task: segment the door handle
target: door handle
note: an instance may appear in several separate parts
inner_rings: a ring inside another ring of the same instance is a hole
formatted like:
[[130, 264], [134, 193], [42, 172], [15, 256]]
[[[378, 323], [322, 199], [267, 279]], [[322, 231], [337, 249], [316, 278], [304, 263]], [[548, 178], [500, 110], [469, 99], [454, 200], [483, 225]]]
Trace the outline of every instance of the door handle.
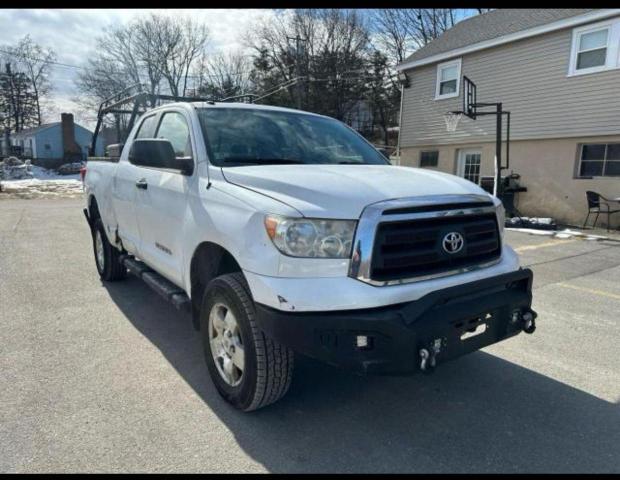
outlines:
[[143, 178], [137, 181], [136, 180], [135, 186], [140, 189], [146, 190], [148, 188], [148, 184], [146, 180], [146, 179]]

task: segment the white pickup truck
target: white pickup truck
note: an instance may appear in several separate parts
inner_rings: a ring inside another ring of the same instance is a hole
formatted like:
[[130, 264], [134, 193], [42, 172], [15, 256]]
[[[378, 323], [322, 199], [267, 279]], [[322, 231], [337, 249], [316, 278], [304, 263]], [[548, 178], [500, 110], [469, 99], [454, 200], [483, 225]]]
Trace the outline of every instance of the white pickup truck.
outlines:
[[274, 402], [286, 393], [292, 378], [294, 351], [361, 373], [401, 374], [432, 371], [438, 364], [520, 333], [534, 331], [536, 314], [531, 308], [532, 271], [521, 268], [516, 253], [503, 242], [504, 211], [500, 201], [466, 179], [426, 169], [392, 166], [370, 143], [343, 123], [327, 117], [295, 110], [246, 104], [199, 102], [170, 104], [147, 111], [130, 133], [118, 159], [93, 158], [88, 161], [85, 178], [85, 214], [92, 232], [96, 266], [103, 281], [121, 280], [129, 272], [137, 275], [179, 308], [187, 307], [202, 337], [206, 362], [212, 381], [225, 400], [247, 412]]

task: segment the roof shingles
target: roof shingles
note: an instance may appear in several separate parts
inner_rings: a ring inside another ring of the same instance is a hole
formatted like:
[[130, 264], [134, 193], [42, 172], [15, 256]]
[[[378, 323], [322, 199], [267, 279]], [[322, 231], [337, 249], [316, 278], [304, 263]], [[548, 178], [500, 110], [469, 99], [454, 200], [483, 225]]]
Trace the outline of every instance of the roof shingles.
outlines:
[[41, 131], [45, 130], [54, 126], [62, 124], [60, 122], [52, 122], [54, 123], [43, 124], [39, 126], [27, 129], [22, 130], [18, 132], [12, 134], [13, 137], [19, 137], [30, 136], [35, 135]]
[[416, 51], [401, 64], [412, 62], [460, 48], [543, 25], [590, 12], [595, 9], [497, 9], [486, 13], [463, 20], [426, 45]]

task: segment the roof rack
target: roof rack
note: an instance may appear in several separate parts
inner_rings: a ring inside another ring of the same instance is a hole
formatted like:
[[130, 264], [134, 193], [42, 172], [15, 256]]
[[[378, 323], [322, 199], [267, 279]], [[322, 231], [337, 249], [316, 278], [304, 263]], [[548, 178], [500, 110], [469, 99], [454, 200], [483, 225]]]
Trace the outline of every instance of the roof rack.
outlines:
[[238, 101], [244, 103], [248, 103], [252, 104], [258, 96], [259, 95], [253, 94], [239, 94], [241, 95], [237, 95], [218, 100], [218, 102], [229, 102]]
[[[145, 112], [149, 107], [154, 107], [163, 102], [207, 102], [214, 103], [214, 100], [201, 97], [190, 97], [156, 94], [151, 94], [147, 92], [142, 84], [136, 84], [122, 90], [115, 94], [105, 99], [100, 105], [97, 116], [97, 123], [93, 135], [89, 154], [94, 157], [96, 150], [96, 142], [105, 116], [109, 114], [115, 114], [119, 115], [124, 114], [131, 115], [126, 129], [126, 133], [130, 132], [138, 115]], [[121, 141], [121, 135], [120, 126], [117, 122], [117, 132], [118, 140]]]

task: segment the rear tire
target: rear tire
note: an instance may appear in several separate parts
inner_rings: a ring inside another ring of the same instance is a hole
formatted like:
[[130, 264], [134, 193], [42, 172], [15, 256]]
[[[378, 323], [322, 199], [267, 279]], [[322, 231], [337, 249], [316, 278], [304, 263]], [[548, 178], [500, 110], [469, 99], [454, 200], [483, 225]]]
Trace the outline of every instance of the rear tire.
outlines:
[[120, 260], [120, 252], [113, 246], [109, 242], [101, 219], [97, 218], [94, 222], [92, 230], [93, 247], [96, 265], [98, 271], [101, 279], [105, 281], [116, 281], [126, 278], [127, 274], [127, 270]]
[[[212, 380], [221, 396], [236, 408], [246, 412], [258, 409], [275, 402], [285, 395], [291, 383], [294, 359], [293, 351], [266, 336], [257, 326], [254, 304], [246, 281], [241, 273], [232, 273], [217, 277], [208, 284], [204, 294], [200, 311], [200, 327], [206, 363]], [[239, 349], [243, 355], [243, 362], [234, 355], [239, 353]]]

